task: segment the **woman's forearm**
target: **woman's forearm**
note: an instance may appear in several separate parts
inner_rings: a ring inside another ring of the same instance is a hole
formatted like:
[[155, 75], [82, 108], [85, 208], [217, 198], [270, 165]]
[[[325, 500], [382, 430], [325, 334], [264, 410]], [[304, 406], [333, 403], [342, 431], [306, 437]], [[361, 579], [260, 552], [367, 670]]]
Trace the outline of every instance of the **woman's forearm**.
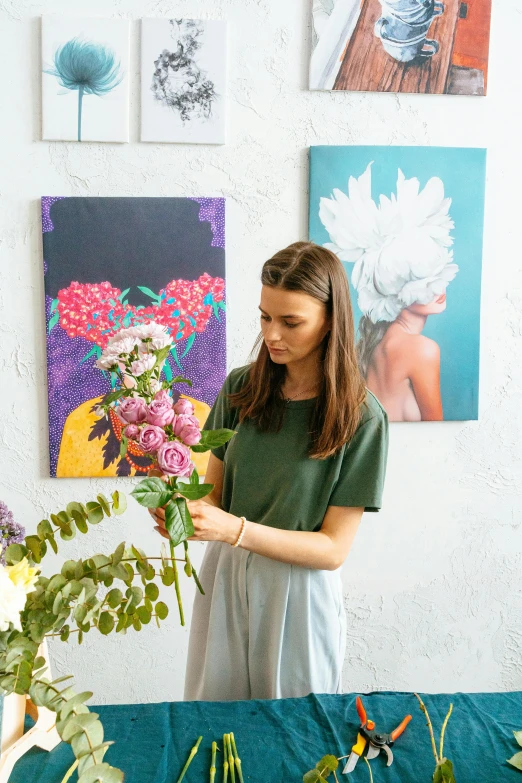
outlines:
[[334, 570], [342, 564], [334, 541], [325, 533], [321, 531], [315, 532], [284, 530], [248, 521], [242, 541], [240, 546], [244, 549], [269, 558], [290, 564], [308, 568], [327, 570]]

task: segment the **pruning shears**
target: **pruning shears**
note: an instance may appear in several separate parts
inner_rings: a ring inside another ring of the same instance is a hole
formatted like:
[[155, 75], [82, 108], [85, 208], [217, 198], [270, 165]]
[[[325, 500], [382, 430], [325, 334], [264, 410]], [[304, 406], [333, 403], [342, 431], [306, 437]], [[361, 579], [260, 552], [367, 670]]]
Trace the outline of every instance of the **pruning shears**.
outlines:
[[387, 766], [391, 765], [393, 761], [393, 755], [391, 747], [397, 738], [401, 735], [412, 718], [412, 715], [407, 715], [396, 729], [390, 733], [377, 733], [374, 721], [368, 719], [361, 698], [357, 695], [356, 702], [356, 708], [361, 721], [361, 725], [358, 734], [356, 743], [353, 747], [350, 755], [343, 771], [343, 774], [347, 774], [353, 771], [367, 744], [368, 744], [368, 749], [366, 757], [369, 760], [378, 756], [381, 750], [387, 755]]

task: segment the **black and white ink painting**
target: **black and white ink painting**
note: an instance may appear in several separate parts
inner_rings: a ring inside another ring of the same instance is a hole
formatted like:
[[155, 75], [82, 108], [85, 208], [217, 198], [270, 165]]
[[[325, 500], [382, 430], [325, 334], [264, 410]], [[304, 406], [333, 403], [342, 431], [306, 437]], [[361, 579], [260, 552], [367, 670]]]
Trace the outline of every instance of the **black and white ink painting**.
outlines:
[[141, 141], [157, 142], [225, 144], [226, 56], [226, 22], [214, 20], [178, 19], [155, 19], [147, 18], [142, 20], [142, 61], [141, 92], [142, 102]]

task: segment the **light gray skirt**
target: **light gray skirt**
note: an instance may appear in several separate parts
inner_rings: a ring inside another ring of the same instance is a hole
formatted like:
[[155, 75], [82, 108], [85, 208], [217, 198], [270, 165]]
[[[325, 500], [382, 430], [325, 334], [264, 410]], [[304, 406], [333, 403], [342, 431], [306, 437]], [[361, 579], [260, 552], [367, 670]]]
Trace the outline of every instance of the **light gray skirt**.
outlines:
[[346, 624], [340, 570], [330, 571], [304, 568], [283, 563], [219, 542], [208, 542], [200, 573], [200, 579], [206, 594], [196, 593], [191, 624], [184, 696], [185, 700], [230, 700], [283, 698], [304, 696], [310, 693], [340, 693], [342, 668], [346, 641]]

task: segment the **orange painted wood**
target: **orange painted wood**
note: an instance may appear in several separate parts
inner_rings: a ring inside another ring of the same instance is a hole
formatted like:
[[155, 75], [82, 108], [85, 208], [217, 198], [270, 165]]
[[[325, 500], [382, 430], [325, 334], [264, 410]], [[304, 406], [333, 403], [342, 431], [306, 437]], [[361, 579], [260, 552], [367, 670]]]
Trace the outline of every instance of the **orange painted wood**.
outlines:
[[428, 32], [428, 38], [438, 40], [440, 47], [439, 52], [432, 57], [407, 63], [399, 63], [384, 51], [381, 41], [374, 34], [374, 26], [382, 11], [379, 0], [363, 0], [359, 19], [343, 58], [342, 64], [334, 85], [334, 90], [377, 91], [392, 92], [427, 93], [441, 94], [445, 92], [452, 60], [459, 5], [459, 0], [444, 0], [445, 8], [444, 13], [434, 20]]
[[458, 66], [478, 69], [484, 71], [484, 79], [486, 87], [489, 49], [491, 10], [491, 0], [465, 0], [468, 8], [466, 18], [460, 18], [458, 21], [454, 47], [453, 64]]

